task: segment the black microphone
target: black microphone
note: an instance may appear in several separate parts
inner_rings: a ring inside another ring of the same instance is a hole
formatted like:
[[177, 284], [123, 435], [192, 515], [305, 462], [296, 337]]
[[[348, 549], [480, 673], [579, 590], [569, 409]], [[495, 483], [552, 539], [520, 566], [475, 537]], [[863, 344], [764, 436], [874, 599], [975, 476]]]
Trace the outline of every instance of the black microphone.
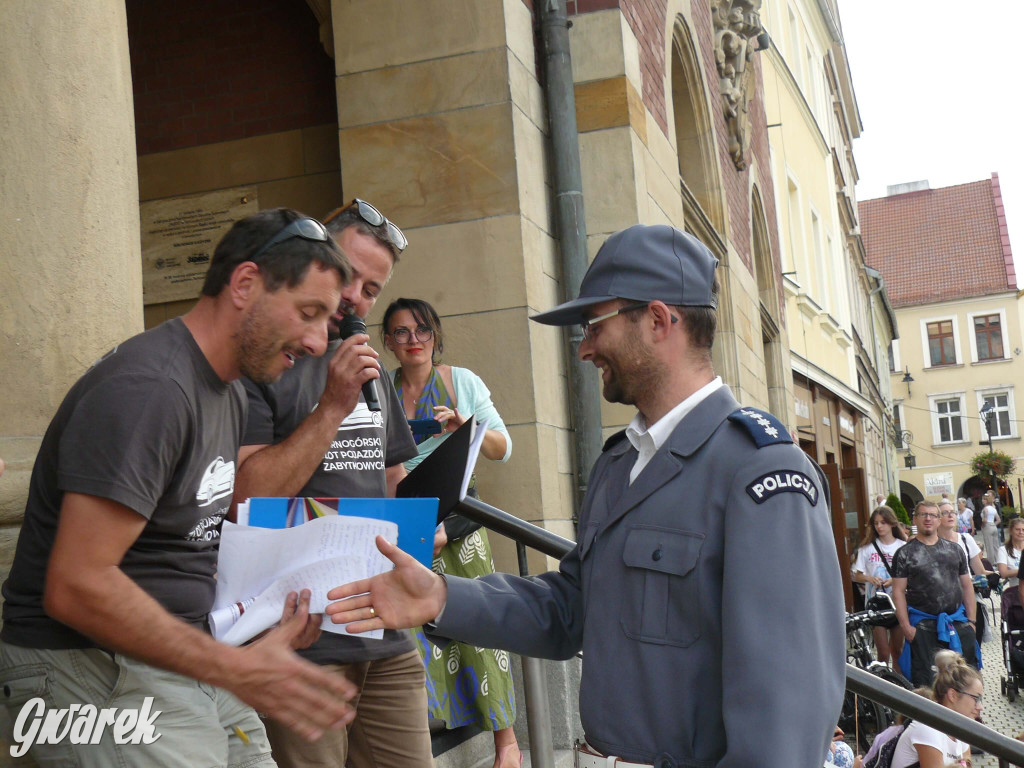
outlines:
[[[338, 325], [339, 337], [344, 340], [355, 334], [367, 334], [367, 328], [365, 322], [355, 314], [345, 314]], [[367, 408], [371, 411], [380, 412], [381, 408], [374, 380], [363, 382], [362, 392]]]

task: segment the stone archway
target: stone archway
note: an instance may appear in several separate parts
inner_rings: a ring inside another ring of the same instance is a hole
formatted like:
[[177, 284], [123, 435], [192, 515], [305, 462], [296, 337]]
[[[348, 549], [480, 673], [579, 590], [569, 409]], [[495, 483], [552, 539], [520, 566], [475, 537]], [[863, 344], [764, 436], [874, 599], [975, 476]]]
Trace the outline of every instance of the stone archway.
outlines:
[[900, 480], [900, 499], [909, 514], [913, 519], [913, 512], [918, 502], [923, 501], [924, 497], [923, 493], [914, 485], [906, 481]]
[[717, 236], [725, 235], [725, 207], [714, 134], [711, 106], [691, 31], [685, 19], [679, 15], [674, 26], [671, 50], [671, 83], [672, 105], [680, 179], [687, 228], [707, 243], [708, 239], [703, 229], [711, 228]]

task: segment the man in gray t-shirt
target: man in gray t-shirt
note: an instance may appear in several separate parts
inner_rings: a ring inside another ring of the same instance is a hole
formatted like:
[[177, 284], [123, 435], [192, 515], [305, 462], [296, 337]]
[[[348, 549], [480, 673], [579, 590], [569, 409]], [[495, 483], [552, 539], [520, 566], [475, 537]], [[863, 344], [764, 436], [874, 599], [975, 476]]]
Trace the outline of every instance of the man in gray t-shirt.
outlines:
[[907, 641], [900, 663], [905, 675], [917, 686], [930, 685], [934, 678], [933, 659], [937, 650], [950, 645], [949, 641], [940, 641], [940, 624], [944, 624], [949, 632], [957, 634], [963, 655], [970, 665], [978, 666], [974, 632], [976, 606], [972, 581], [964, 551], [957, 545], [938, 536], [939, 512], [935, 502], [921, 501], [915, 509], [914, 520], [917, 526], [917, 535], [895, 553], [891, 570], [893, 578], [892, 596], [898, 619]]
[[272, 381], [301, 357], [325, 352], [328, 320], [337, 305], [349, 266], [320, 223], [285, 208], [261, 212], [236, 223], [216, 248], [200, 299], [189, 313], [125, 341], [92, 366], [69, 391], [44, 436], [32, 474], [25, 516], [10, 575], [3, 587], [3, 629], [0, 635], [0, 691], [12, 722], [24, 711], [71, 725], [75, 705], [102, 708], [96, 723], [128, 709], [152, 711], [151, 743], [118, 744], [120, 728], [107, 728], [98, 743], [30, 745], [37, 763], [132, 766], [169, 765], [272, 764], [265, 732], [252, 707], [294, 725], [306, 739], [345, 724], [353, 715], [344, 703], [355, 691], [291, 651], [310, 642], [320, 623], [308, 621], [308, 596], [281, 627], [243, 650], [217, 643], [206, 631], [206, 616], [213, 603], [220, 526], [232, 499], [237, 454], [247, 412], [240, 376]]
[[[257, 496], [372, 497], [392, 496], [405, 471], [402, 463], [418, 453], [391, 378], [380, 375], [376, 352], [369, 347], [366, 334], [357, 334], [332, 343], [324, 358], [300, 361], [278, 381], [264, 386], [245, 381], [249, 402], [249, 416], [241, 454], [236, 500]], [[327, 632], [302, 655], [354, 681], [360, 688], [356, 717], [347, 733], [338, 731], [312, 745], [299, 741], [290, 731], [273, 723], [266, 723], [275, 759], [282, 765], [347, 765], [360, 768], [386, 764], [390, 768], [416, 768], [432, 765], [423, 665], [408, 631], [386, 631], [381, 641]], [[406, 242], [403, 234], [370, 205], [358, 199], [324, 220], [353, 267], [353, 279], [344, 287], [336, 321], [349, 312], [363, 319], [369, 314]], [[366, 381], [376, 387], [380, 410], [371, 412], [360, 392]]]

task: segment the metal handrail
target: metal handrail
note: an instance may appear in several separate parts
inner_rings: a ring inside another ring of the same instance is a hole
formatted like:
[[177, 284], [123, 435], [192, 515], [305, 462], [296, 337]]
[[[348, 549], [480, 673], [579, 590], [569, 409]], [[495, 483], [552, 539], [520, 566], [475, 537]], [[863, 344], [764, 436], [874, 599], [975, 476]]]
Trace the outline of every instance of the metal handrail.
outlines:
[[[846, 671], [847, 689], [855, 694], [880, 703], [949, 735], [984, 749], [992, 755], [1015, 764], [1024, 765], [1024, 743], [999, 733], [944, 706], [887, 681], [867, 671], [848, 663]], [[575, 546], [574, 542], [474, 498], [466, 497], [456, 507], [458, 513], [496, 532], [557, 559], [561, 559]]]
[[1024, 766], [1024, 743], [999, 733], [986, 726], [934, 701], [916, 694], [853, 665], [847, 664], [847, 689], [854, 693], [878, 702], [971, 745], [980, 747], [999, 758]]
[[571, 551], [576, 543], [472, 497], [467, 496], [454, 508], [456, 512], [498, 533], [559, 560]]

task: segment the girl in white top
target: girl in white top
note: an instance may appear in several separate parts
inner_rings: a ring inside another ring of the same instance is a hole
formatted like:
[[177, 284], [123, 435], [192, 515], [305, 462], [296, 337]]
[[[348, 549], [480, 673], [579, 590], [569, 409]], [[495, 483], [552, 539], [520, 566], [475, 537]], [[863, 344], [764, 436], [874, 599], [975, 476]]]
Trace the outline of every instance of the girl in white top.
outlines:
[[1002, 594], [1002, 608], [1001, 612], [1004, 619], [1009, 606], [1021, 600], [1020, 595], [1019, 572], [1021, 556], [1024, 549], [1024, 518], [1015, 518], [1010, 524], [1007, 539], [1004, 546], [999, 547], [996, 564], [1000, 577], [1007, 580], [1007, 584]]
[[[967, 744], [915, 720], [899, 738], [890, 768], [907, 768], [919, 762], [921, 768], [943, 768], [948, 765], [966, 765], [970, 757], [970, 749]], [[934, 695], [937, 702], [973, 720], [981, 714], [982, 706], [983, 683], [980, 673], [966, 663], [962, 656], [950, 650], [943, 650], [936, 653], [935, 664], [938, 671], [934, 685]]]
[[[905, 544], [905, 536], [893, 511], [884, 505], [875, 509], [872, 514], [868, 531], [861, 543], [853, 569], [853, 581], [866, 584], [866, 599], [870, 600], [878, 590], [891, 594], [892, 579], [889, 571], [894, 553]], [[903, 631], [897, 624], [894, 628], [873, 627], [873, 636], [877, 651], [877, 659], [887, 664], [892, 659], [894, 663], [902, 651], [903, 641]], [[883, 557], [879, 557], [876, 543]]]

